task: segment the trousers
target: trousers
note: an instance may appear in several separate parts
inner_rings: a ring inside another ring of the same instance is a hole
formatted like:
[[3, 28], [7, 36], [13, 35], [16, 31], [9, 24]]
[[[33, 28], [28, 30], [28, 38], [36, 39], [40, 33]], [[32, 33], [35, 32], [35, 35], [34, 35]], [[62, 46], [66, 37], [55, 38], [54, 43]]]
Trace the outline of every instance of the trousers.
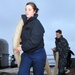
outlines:
[[33, 67], [33, 71], [34, 75], [44, 75], [44, 69], [46, 61], [46, 53], [44, 48], [41, 48], [39, 49], [34, 52], [30, 54], [27, 54], [23, 52], [21, 56], [21, 61], [19, 69], [18, 75], [30, 75], [30, 68]]

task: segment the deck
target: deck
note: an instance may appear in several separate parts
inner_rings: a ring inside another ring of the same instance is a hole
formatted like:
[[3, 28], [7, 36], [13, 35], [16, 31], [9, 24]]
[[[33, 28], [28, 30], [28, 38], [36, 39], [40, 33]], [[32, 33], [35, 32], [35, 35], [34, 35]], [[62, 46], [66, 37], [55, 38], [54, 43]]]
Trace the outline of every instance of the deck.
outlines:
[[[19, 68], [8, 68], [6, 69], [1, 69], [0, 71], [0, 75], [17, 75], [18, 69]], [[66, 75], [75, 75], [75, 68], [71, 68], [73, 69], [70, 69], [70, 73]], [[55, 68], [51, 68], [52, 75], [53, 75], [53, 69]], [[29, 75], [33, 75], [32, 68], [31, 70], [31, 74]], [[47, 75], [46, 71], [45, 70], [44, 75]]]
[[75, 68], [71, 68], [73, 69], [70, 69], [70, 73], [66, 75], [75, 75]]

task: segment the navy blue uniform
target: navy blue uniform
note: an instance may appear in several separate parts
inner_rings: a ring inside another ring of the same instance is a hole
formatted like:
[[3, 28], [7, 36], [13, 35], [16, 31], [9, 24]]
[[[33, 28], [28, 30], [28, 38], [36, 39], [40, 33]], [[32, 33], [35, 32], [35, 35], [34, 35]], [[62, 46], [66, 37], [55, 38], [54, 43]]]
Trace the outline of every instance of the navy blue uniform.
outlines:
[[24, 22], [24, 25], [22, 31], [21, 37], [22, 43], [21, 41], [22, 46], [22, 50], [26, 53], [31, 53], [40, 48], [43, 48], [44, 47], [44, 43], [43, 38], [45, 30], [44, 29], [42, 25], [38, 19], [37, 20], [38, 14], [35, 14], [35, 16], [30, 18], [30, 19], [27, 20], [27, 17], [24, 15], [22, 15], [22, 18]]
[[22, 47], [21, 45], [23, 52], [21, 56], [21, 63], [19, 69], [18, 75], [30, 75], [30, 68], [33, 67], [33, 71], [34, 75], [44, 75], [44, 70], [46, 59], [46, 53], [44, 47], [44, 39], [43, 41], [44, 32], [45, 32], [43, 27], [39, 20], [37, 18], [38, 15], [36, 13], [34, 16], [28, 19], [27, 19], [26, 15], [22, 15], [22, 17], [24, 24], [23, 29], [22, 27], [21, 40], [22, 40], [21, 43]]

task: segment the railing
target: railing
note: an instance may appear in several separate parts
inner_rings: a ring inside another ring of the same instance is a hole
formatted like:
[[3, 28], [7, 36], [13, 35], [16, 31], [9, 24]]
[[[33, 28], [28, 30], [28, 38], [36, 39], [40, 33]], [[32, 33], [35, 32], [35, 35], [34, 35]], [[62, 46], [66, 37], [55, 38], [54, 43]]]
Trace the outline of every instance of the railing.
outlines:
[[[52, 54], [48, 54], [47, 56], [48, 62], [50, 67], [54, 67], [56, 63], [55, 60], [54, 55]], [[74, 56], [73, 54], [72, 59], [75, 58], [75, 54]]]
[[49, 54], [51, 55], [47, 55], [48, 62], [50, 67], [54, 67], [55, 65], [55, 60], [53, 54]]

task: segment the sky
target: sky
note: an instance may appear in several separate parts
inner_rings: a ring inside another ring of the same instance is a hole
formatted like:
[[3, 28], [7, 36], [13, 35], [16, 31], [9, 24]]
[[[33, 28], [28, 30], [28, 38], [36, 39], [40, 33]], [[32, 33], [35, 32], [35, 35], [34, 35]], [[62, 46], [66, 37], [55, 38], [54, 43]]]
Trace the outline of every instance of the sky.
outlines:
[[39, 9], [38, 15], [39, 14], [38, 18], [41, 22], [44, 27], [45, 31], [44, 38], [45, 45], [45, 49], [47, 54], [52, 54], [52, 52], [51, 48], [55, 47], [55, 32], [57, 29], [61, 29], [63, 33], [63, 35], [67, 40], [69, 44], [69, 45], [74, 53], [75, 53], [75, 0], [42, 0], [44, 1], [40, 0], [0, 0], [0, 38], [4, 39], [8, 42], [9, 46], [9, 54], [11, 55], [13, 54], [12, 41], [13, 36], [15, 31], [16, 26], [21, 17], [22, 14], [25, 14], [25, 6], [27, 2], [31, 2], [30, 1], [35, 3]]

